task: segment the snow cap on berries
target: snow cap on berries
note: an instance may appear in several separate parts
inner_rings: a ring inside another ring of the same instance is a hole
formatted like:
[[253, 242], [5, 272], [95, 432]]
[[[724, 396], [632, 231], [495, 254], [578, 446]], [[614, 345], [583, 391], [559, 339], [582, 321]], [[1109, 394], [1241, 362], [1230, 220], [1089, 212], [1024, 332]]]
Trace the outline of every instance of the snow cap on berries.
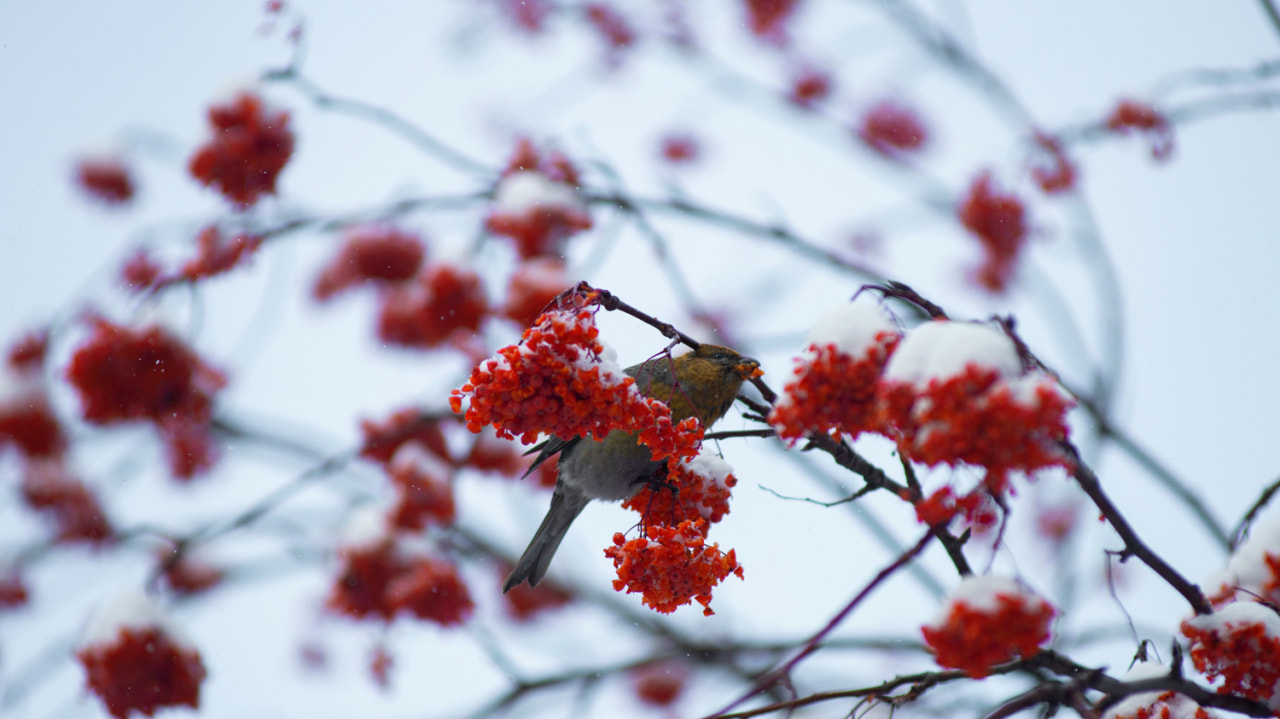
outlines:
[[877, 430], [876, 401], [877, 390], [885, 364], [902, 337], [892, 318], [879, 303], [864, 299], [842, 304], [824, 315], [810, 331], [808, 348], [796, 361], [793, 379], [787, 383], [769, 418], [783, 439], [796, 440], [811, 432], [842, 433], [853, 438], [864, 431]]
[[1019, 657], [1025, 658], [1035, 655], [1050, 636], [1050, 626], [1055, 610], [1045, 600], [1011, 579], [997, 576], [968, 576], [955, 587], [932, 624], [921, 627], [927, 645], [935, 652], [935, 659], [939, 665], [963, 670], [975, 679], [988, 676], [992, 667]]
[[856, 301], [841, 304], [824, 314], [812, 328], [808, 336], [809, 343], [817, 345], [834, 344], [837, 350], [852, 357], [859, 357], [878, 342], [882, 332], [898, 336], [900, 332], [889, 312], [878, 302], [868, 300]]
[[192, 644], [163, 609], [142, 592], [134, 590], [119, 594], [100, 605], [88, 624], [80, 643], [81, 648], [114, 642], [124, 629], [158, 629], [166, 633], [171, 639], [185, 647], [192, 648]]
[[139, 591], [118, 596], [101, 607], [91, 622], [76, 656], [85, 669], [88, 688], [101, 698], [110, 713], [118, 719], [126, 719], [134, 711], [151, 717], [158, 708], [183, 705], [195, 708], [199, 707], [199, 692], [206, 673], [199, 654], [160, 608]]
[[885, 381], [909, 383], [924, 389], [932, 379], [946, 380], [963, 373], [970, 364], [995, 371], [997, 377], [1009, 377], [1021, 374], [1021, 363], [1014, 343], [1002, 331], [987, 325], [967, 322], [933, 321], [922, 324], [908, 333], [885, 369]]
[[1224, 568], [1211, 581], [1208, 586], [1214, 589], [1210, 598], [1216, 604], [1221, 605], [1247, 594], [1275, 603], [1280, 603], [1280, 512], [1273, 512], [1265, 521], [1254, 526], [1249, 537], [1235, 549]]
[[1267, 704], [1274, 710], [1280, 710], [1280, 617], [1273, 608], [1254, 602], [1235, 602], [1211, 614], [1194, 617], [1182, 623], [1180, 632], [1190, 640], [1190, 654], [1195, 667], [1211, 680], [1222, 679], [1218, 692], [1240, 695]]
[[586, 205], [573, 188], [561, 182], [555, 181], [538, 171], [518, 171], [508, 175], [499, 182], [495, 192], [493, 209], [498, 213], [508, 215], [520, 215], [534, 211], [541, 207], [563, 207], [579, 212], [586, 213]]

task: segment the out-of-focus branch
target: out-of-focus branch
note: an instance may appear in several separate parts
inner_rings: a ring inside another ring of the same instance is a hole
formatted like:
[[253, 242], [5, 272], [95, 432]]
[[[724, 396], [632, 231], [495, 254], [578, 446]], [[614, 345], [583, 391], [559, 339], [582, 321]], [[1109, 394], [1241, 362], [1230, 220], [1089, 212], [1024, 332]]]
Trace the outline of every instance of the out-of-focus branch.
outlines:
[[[1262, 110], [1272, 110], [1280, 106], [1280, 90], [1265, 89], [1248, 92], [1231, 92], [1162, 107], [1162, 115], [1172, 126], [1185, 125], [1234, 113]], [[1092, 122], [1066, 127], [1056, 132], [1055, 136], [1065, 144], [1084, 144], [1125, 137], [1108, 127], [1106, 117]]]
[[1273, 28], [1280, 35], [1280, 13], [1273, 4], [1271, 0], [1258, 0]]
[[931, 529], [923, 535], [913, 546], [880, 572], [860, 591], [848, 603], [789, 660], [779, 667], [763, 675], [756, 683], [753, 689], [719, 712], [711, 716], [719, 717], [724, 716], [734, 708], [789, 676], [797, 665], [817, 650], [823, 639], [836, 629], [852, 611], [882, 583], [909, 563], [922, 552], [934, 535]]
[[629, 213], [638, 214], [643, 210], [666, 213], [699, 220], [748, 235], [768, 239], [782, 244], [800, 255], [852, 274], [866, 281], [879, 282], [885, 281], [879, 274], [867, 267], [820, 246], [782, 226], [767, 224], [695, 203], [682, 198], [673, 198], [665, 200], [626, 196], [614, 193], [586, 193], [585, 198], [591, 204], [609, 204]]
[[265, 72], [262, 77], [264, 82], [276, 82], [290, 85], [309, 98], [316, 107], [368, 120], [401, 136], [426, 153], [459, 170], [473, 175], [496, 176], [496, 169], [470, 157], [448, 145], [406, 119], [384, 107], [329, 94], [301, 73], [297, 67], [292, 65], [287, 68]]

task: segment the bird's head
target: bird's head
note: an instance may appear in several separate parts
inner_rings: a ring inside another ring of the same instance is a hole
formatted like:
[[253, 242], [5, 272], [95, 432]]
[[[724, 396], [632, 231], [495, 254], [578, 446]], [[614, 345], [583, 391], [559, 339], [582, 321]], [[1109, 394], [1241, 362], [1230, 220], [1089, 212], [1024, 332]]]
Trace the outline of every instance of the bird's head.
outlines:
[[764, 375], [757, 360], [740, 354], [734, 350], [726, 347], [708, 344], [701, 344], [698, 349], [688, 355], [692, 358], [704, 360], [718, 367], [722, 372], [726, 379], [736, 376], [739, 382]]

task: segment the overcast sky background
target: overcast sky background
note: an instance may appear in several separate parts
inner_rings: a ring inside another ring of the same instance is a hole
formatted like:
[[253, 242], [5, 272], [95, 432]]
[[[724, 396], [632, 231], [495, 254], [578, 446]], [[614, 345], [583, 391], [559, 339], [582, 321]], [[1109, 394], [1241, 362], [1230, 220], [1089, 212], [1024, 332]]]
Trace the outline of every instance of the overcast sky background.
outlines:
[[[984, 296], [965, 279], [979, 253], [951, 216], [920, 207], [899, 174], [850, 140], [840, 124], [881, 96], [903, 97], [919, 109], [934, 137], [920, 164], [956, 194], [985, 165], [1012, 184], [1027, 148], [972, 88], [919, 52], [872, 3], [808, 0], [793, 26], [802, 54], [838, 72], [835, 123], [806, 116], [771, 98], [790, 65], [745, 34], [737, 4], [695, 3], [695, 26], [722, 64], [691, 63], [653, 41], [609, 71], [598, 40], [576, 23], [555, 20], [548, 35], [530, 39], [499, 20], [490, 3], [299, 3], [268, 33], [261, 2], [0, 3], [0, 339], [95, 305], [122, 319], [135, 309], [113, 285], [121, 257], [138, 243], [179, 244], [226, 211], [223, 202], [184, 175], [185, 158], [204, 135], [208, 101], [289, 58], [285, 33], [299, 14], [306, 18], [306, 75], [330, 92], [386, 107], [496, 169], [506, 161], [517, 132], [555, 142], [586, 167], [592, 159], [614, 166], [631, 192], [660, 197], [673, 182], [698, 201], [758, 220], [785, 223], [807, 237], [848, 252], [848, 236], [871, 227], [880, 233], [869, 262], [965, 317], [1014, 312], [1028, 341], [1073, 381], [1085, 379], [1084, 364], [1040, 309], [1048, 282], [1064, 294], [1095, 358], [1103, 351], [1098, 316], [1123, 312], [1125, 348], [1116, 420], [1196, 488], [1212, 513], [1230, 527], [1280, 469], [1276, 328], [1280, 327], [1280, 122], [1273, 111], [1229, 114], [1178, 128], [1172, 161], [1153, 163], [1142, 139], [1107, 140], [1078, 149], [1084, 189], [1123, 290], [1122, 307], [1100, 307], [1065, 210], [1023, 185], [1038, 231], [1017, 286], [1009, 297]], [[465, 712], [506, 687], [476, 636], [489, 633], [532, 675], [619, 658], [597, 638], [616, 636], [626, 658], [644, 646], [601, 614], [587, 610], [514, 630], [500, 618], [491, 573], [467, 570], [480, 606], [476, 628], [450, 632], [399, 622], [386, 638], [397, 660], [391, 693], [371, 687], [364, 665], [378, 632], [319, 617], [329, 572], [285, 557], [269, 535], [230, 539], [214, 556], [285, 568], [276, 577], [231, 588], [178, 610], [209, 667], [203, 717], [436, 717]], [[207, 354], [233, 375], [224, 408], [336, 453], [356, 442], [356, 421], [414, 402], [437, 408], [468, 367], [456, 356], [387, 351], [372, 337], [372, 297], [351, 297], [320, 309], [308, 301], [309, 282], [334, 240], [313, 235], [272, 246], [243, 274], [209, 284], [196, 322], [182, 297], [169, 308]], [[1025, 3], [977, 0], [927, 6], [1052, 130], [1099, 118], [1122, 96], [1148, 97], [1180, 70], [1251, 67], [1280, 54], [1280, 36], [1254, 1]], [[778, 452], [739, 441], [722, 447], [741, 480], [731, 515], [711, 536], [736, 551], [748, 574], [716, 591], [715, 618], [682, 609], [672, 621], [712, 636], [799, 638], [815, 631], [890, 559], [846, 509], [783, 501], [764, 491], [834, 500]], [[860, 282], [757, 241], [694, 223], [656, 218], [703, 303], [730, 310], [741, 348], [761, 358], [772, 386], [780, 390], [816, 314], [851, 295]], [[407, 196], [460, 194], [484, 188], [374, 124], [315, 110], [297, 91], [275, 85], [266, 94], [291, 113], [298, 147], [265, 214], [354, 212]], [[305, 468], [252, 452], [232, 452], [211, 478], [177, 491], [160, 475], [159, 453], [143, 431], [90, 441], [75, 457], [85, 478], [102, 486], [113, 518], [181, 523], [225, 515]], [[141, 582], [141, 562], [71, 552], [32, 571], [38, 607], [0, 620], [0, 681], [9, 681], [70, 636], [104, 595]], [[1205, 581], [1224, 559], [1196, 524], [1124, 456], [1109, 450], [1092, 456], [1107, 488], [1149, 543], [1193, 580]], [[599, 211], [596, 231], [570, 243], [570, 267], [654, 315], [692, 327], [638, 232]], [[461, 518], [518, 551], [539, 522], [547, 495], [493, 480], [461, 479]], [[85, 200], [70, 181], [75, 157], [108, 144], [127, 147], [141, 186], [134, 208], [111, 212]], [[617, 507], [591, 507], [575, 526], [552, 571], [604, 590], [612, 574], [599, 549], [632, 519]], [[898, 577], [844, 625], [850, 636], [915, 631], [937, 604], [908, 577]], [[80, 669], [64, 660], [3, 713], [17, 717], [105, 717], [96, 700], [82, 695]], [[1092, 588], [1073, 616], [1073, 629], [1124, 621], [1100, 585], [1101, 549], [1117, 542], [1085, 520], [1078, 586]], [[815, 659], [803, 676], [811, 687], [849, 686], [931, 666], [925, 657]], [[1135, 563], [1121, 597], [1145, 625], [1170, 632], [1188, 612], [1178, 596]], [[478, 213], [416, 214], [406, 223], [430, 236], [432, 259], [467, 257], [478, 234]], [[1013, 539], [995, 565], [1052, 594], [1054, 557]], [[665, 344], [655, 333], [624, 318], [601, 316], [604, 337], [629, 365]], [[309, 548], [323, 549], [343, 517], [329, 492], [301, 498], [285, 515], [312, 525]], [[674, 175], [655, 160], [657, 138], [674, 127], [703, 139], [705, 163]], [[708, 712], [741, 688], [713, 677], [695, 687], [681, 707]], [[320, 679], [295, 672], [297, 647], [308, 640], [328, 647], [332, 666]], [[907, 543], [921, 530], [890, 497], [866, 502]], [[34, 529], [2, 491], [0, 552]], [[1020, 502], [1068, 496], [1065, 479], [1055, 475], [1021, 487]], [[504, 277], [512, 258], [494, 243], [473, 257], [489, 279]], [[1082, 650], [1081, 659], [1117, 667], [1128, 662], [1128, 643]], [[530, 712], [563, 717], [568, 691], [530, 699]], [[862, 447], [892, 468], [884, 443], [871, 437]], [[948, 583], [954, 575], [933, 551], [924, 562]], [[339, 482], [374, 487], [380, 480], [368, 469]], [[593, 261], [616, 224], [615, 250]], [[1025, 538], [1030, 511], [1013, 522]], [[515, 338], [495, 329], [492, 347]], [[734, 414], [720, 428], [749, 426]]]

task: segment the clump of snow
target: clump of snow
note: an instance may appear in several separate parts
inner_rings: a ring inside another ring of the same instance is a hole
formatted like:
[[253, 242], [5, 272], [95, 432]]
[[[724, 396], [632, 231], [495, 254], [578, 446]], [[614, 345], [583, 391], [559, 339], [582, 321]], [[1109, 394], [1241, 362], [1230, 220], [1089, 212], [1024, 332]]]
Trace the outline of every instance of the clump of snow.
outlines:
[[598, 338], [596, 340], [602, 348], [598, 355], [593, 355], [580, 347], [578, 359], [571, 364], [575, 369], [583, 370], [598, 368], [601, 384], [606, 387], [614, 386], [624, 382], [627, 376], [617, 362], [617, 351], [611, 346]]
[[372, 504], [366, 504], [352, 511], [341, 531], [339, 542], [341, 546], [355, 549], [376, 546], [390, 537], [386, 522], [385, 513]]
[[729, 488], [725, 481], [733, 473], [733, 468], [719, 456], [704, 448], [699, 454], [688, 462], [689, 471], [713, 482], [721, 488]]
[[1198, 616], [1186, 621], [1190, 626], [1203, 631], [1228, 635], [1236, 628], [1257, 624], [1263, 626], [1267, 635], [1273, 641], [1280, 641], [1280, 615], [1265, 605], [1257, 602], [1234, 602], [1211, 614]]
[[1266, 557], [1280, 558], [1280, 512], [1272, 512], [1263, 523], [1255, 524], [1248, 538], [1236, 548], [1229, 559], [1225, 568], [1214, 577], [1209, 586], [1214, 587], [1223, 587], [1229, 590], [1237, 588], [1262, 596], [1273, 601], [1280, 598], [1267, 591], [1267, 585], [1276, 581]]
[[414, 475], [431, 477], [442, 480], [450, 476], [451, 468], [421, 442], [415, 440], [404, 443], [400, 446], [390, 460], [389, 466], [392, 472], [410, 470]]
[[6, 368], [0, 368], [0, 405], [16, 405], [31, 401], [33, 396], [37, 396], [41, 394], [42, 385], [38, 373], [19, 373]]
[[1008, 390], [1012, 399], [1021, 406], [1034, 409], [1041, 405], [1039, 394], [1042, 388], [1047, 389], [1066, 400], [1070, 406], [1076, 402], [1065, 392], [1053, 377], [1041, 370], [1033, 370], [1024, 375], [1002, 379], [997, 388], [1002, 387]]
[[523, 281], [534, 286], [546, 286], [565, 287], [565, 277], [563, 261], [556, 258], [539, 257], [521, 263], [517, 271]]
[[585, 211], [586, 207], [574, 189], [567, 185], [553, 180], [539, 172], [531, 171], [518, 171], [510, 174], [501, 179], [496, 189], [494, 200], [494, 209], [501, 214], [520, 215], [540, 207], [567, 207], [572, 209]]
[[1044, 601], [1011, 578], [998, 576], [970, 576], [963, 579], [950, 593], [949, 600], [941, 609], [935, 624], [941, 625], [948, 621], [953, 606], [963, 604], [976, 611], [996, 613], [1000, 610], [999, 596], [1014, 598], [1025, 597], [1034, 602]]
[[891, 315], [880, 303], [871, 298], [864, 296], [852, 302], [843, 303], [822, 316], [809, 332], [808, 342], [818, 345], [834, 344], [838, 352], [854, 358], [860, 357], [875, 343], [877, 335], [883, 332], [900, 333]]
[[143, 629], [154, 628], [163, 632], [177, 644], [194, 649], [193, 645], [164, 611], [143, 592], [132, 590], [115, 596], [102, 604], [94, 614], [87, 627], [81, 641], [81, 648], [114, 643], [123, 629]]
[[886, 366], [884, 377], [886, 381], [912, 384], [923, 389], [934, 379], [944, 380], [964, 373], [969, 364], [994, 370], [999, 377], [1014, 377], [1021, 374], [1022, 366], [1016, 347], [1010, 338], [998, 329], [987, 325], [960, 321], [931, 321], [921, 325], [906, 334]]

